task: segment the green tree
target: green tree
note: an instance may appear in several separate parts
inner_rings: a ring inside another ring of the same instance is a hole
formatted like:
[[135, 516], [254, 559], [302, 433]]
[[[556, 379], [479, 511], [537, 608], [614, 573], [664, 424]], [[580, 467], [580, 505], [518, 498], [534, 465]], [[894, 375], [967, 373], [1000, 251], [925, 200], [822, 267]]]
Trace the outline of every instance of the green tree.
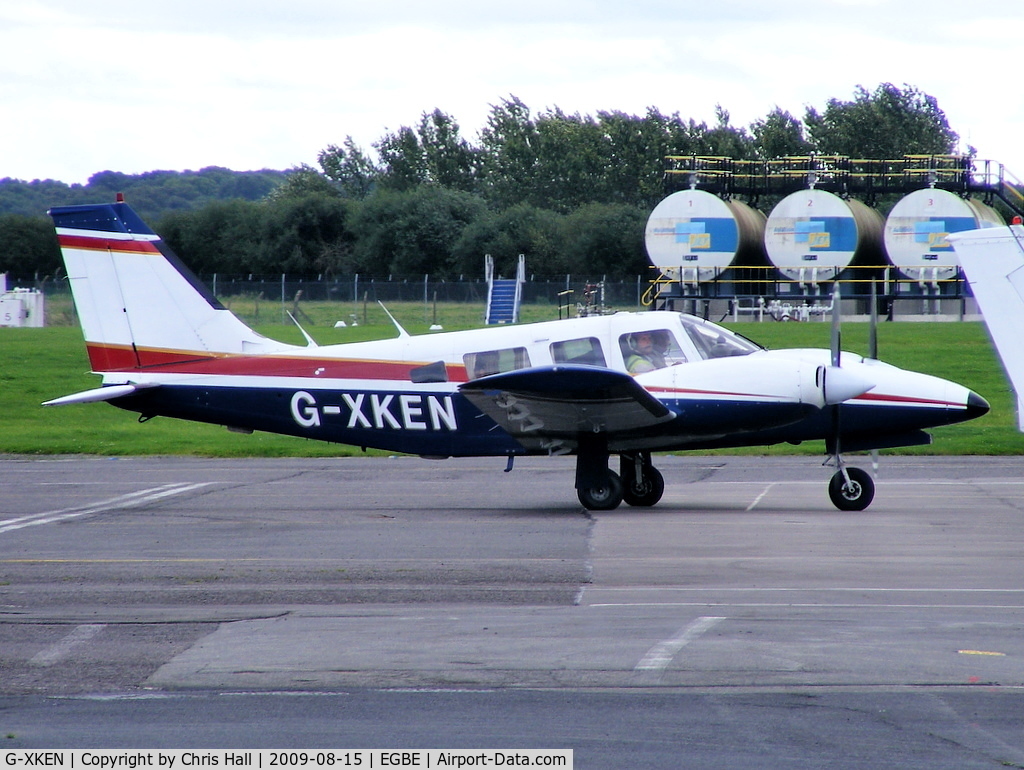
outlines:
[[350, 252], [354, 238], [347, 225], [349, 212], [354, 203], [337, 195], [312, 194], [270, 201], [262, 208], [262, 234], [257, 262], [262, 266], [260, 272], [307, 274], [318, 273], [335, 268], [331, 259]]
[[253, 202], [236, 200], [212, 203], [196, 211], [173, 213], [162, 218], [155, 229], [192, 270], [198, 273], [211, 273], [218, 272], [235, 274], [272, 272], [279, 272], [263, 262], [261, 239], [264, 217], [264, 204]]
[[467, 225], [453, 249], [453, 270], [455, 274], [476, 277], [483, 276], [484, 255], [489, 254], [494, 258], [496, 273], [508, 276], [514, 275], [519, 254], [525, 255], [531, 268], [544, 273], [553, 273], [562, 269], [558, 266], [563, 249], [562, 214], [523, 203], [497, 212], [486, 211]]
[[366, 197], [373, 191], [382, 171], [365, 152], [356, 144], [351, 136], [347, 136], [341, 146], [330, 145], [319, 153], [318, 162], [325, 177], [333, 182], [344, 196], [360, 200]]
[[455, 190], [474, 192], [478, 189], [478, 173], [479, 151], [473, 147], [461, 136], [458, 123], [450, 116], [437, 109], [432, 112], [423, 114], [418, 129], [419, 144], [429, 183]]
[[0, 214], [0, 273], [10, 273], [14, 276], [27, 278], [37, 273], [41, 276], [52, 275], [61, 269], [60, 253], [52, 222], [48, 217], [42, 216], [29, 217], [11, 214]]
[[382, 171], [379, 177], [379, 183], [390, 190], [409, 191], [430, 181], [426, 155], [414, 129], [403, 125], [397, 132], [385, 134], [374, 146], [378, 153], [382, 164]]
[[307, 164], [302, 164], [301, 166], [292, 170], [284, 182], [269, 193], [267, 201], [280, 201], [307, 197], [312, 196], [339, 197], [341, 194], [337, 186], [329, 180], [326, 176]]
[[803, 124], [789, 112], [777, 106], [764, 118], [754, 121], [751, 125], [751, 132], [758, 157], [765, 160], [789, 156], [800, 156], [808, 154], [811, 150], [811, 145], [805, 138]]
[[619, 202], [649, 207], [653, 207], [665, 194], [664, 178], [665, 156], [683, 152], [683, 148], [678, 147], [673, 129], [678, 125], [678, 118], [667, 117], [650, 107], [645, 116], [641, 117], [620, 112], [602, 112], [598, 114], [600, 129], [607, 144], [606, 165], [604, 172], [606, 193], [602, 202], [611, 203]]
[[529, 109], [518, 97], [513, 96], [492, 107], [486, 124], [480, 137], [483, 152], [482, 167], [485, 195], [497, 208], [507, 207], [523, 202], [532, 202], [538, 165], [538, 133]]
[[388, 275], [417, 276], [427, 274], [440, 277], [448, 277], [457, 272], [454, 257], [454, 247], [467, 226], [487, 210], [483, 199], [471, 194], [428, 185], [423, 185], [410, 190], [380, 190], [362, 202], [352, 213], [350, 225], [355, 241], [353, 252], [354, 263], [363, 266], [363, 272], [373, 275]]
[[948, 154], [954, 150], [959, 136], [950, 128], [946, 117], [934, 98], [909, 85], [901, 89], [889, 83], [883, 83], [871, 94], [862, 86], [858, 86], [853, 101], [829, 100], [823, 113], [808, 107], [804, 120], [811, 141], [816, 152], [864, 158], [898, 158], [906, 154]]
[[560, 272], [584, 275], [597, 279], [603, 276], [627, 277], [646, 273], [649, 263], [644, 244], [644, 229], [649, 212], [630, 205], [591, 203], [567, 215], [563, 223], [564, 260]]
[[[712, 128], [707, 128], [705, 123], [699, 124], [700, 128], [698, 141], [701, 147], [698, 153], [706, 155], [736, 159], [753, 159], [755, 154], [753, 140], [744, 129], [732, 126], [730, 112], [719, 104], [715, 108], [717, 124]], [[691, 126], [697, 127], [691, 121]]]

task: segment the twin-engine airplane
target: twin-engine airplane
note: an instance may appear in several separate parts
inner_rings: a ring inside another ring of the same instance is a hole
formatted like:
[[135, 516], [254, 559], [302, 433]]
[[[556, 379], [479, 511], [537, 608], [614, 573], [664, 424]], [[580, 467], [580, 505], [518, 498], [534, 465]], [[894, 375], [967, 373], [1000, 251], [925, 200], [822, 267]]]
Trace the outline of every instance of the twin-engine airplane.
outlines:
[[[875, 487], [868, 472], [844, 464], [839, 449], [854, 451], [930, 443], [923, 429], [973, 419], [989, 410], [985, 400], [964, 386], [840, 351], [838, 327], [834, 322], [832, 350], [766, 350], [715, 324], [674, 312], [629, 313], [417, 336], [398, 328], [397, 339], [306, 348], [274, 341], [254, 332], [225, 308], [125, 202], [51, 209], [94, 373], [102, 374], [102, 387], [46, 402], [51, 405], [104, 401], [140, 414], [140, 421], [165, 416], [223, 425], [242, 432], [266, 431], [437, 458], [460, 456], [505, 456], [509, 471], [516, 456], [575, 454], [577, 497], [588, 510], [613, 509], [623, 501], [635, 506], [654, 506], [664, 494], [664, 479], [652, 463], [651, 452], [765, 445], [823, 439], [837, 469], [829, 484], [830, 499], [842, 510], [861, 510], [871, 502]], [[619, 473], [609, 468], [610, 455], [619, 455]]]

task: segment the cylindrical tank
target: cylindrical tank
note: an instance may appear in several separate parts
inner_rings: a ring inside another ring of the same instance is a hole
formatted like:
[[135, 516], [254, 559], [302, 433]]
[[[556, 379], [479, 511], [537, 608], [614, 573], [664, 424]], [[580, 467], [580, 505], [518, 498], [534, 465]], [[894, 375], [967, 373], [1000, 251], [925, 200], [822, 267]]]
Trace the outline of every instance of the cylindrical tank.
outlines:
[[950, 191], [928, 188], [912, 192], [898, 201], [885, 221], [884, 242], [889, 258], [903, 276], [914, 280], [936, 281], [956, 278], [958, 263], [954, 250], [945, 238], [951, 233], [1005, 224], [1000, 215], [989, 206], [979, 201], [962, 198]]
[[824, 190], [806, 189], [791, 194], [778, 203], [767, 218], [765, 245], [769, 259], [787, 278], [807, 284], [834, 280], [843, 270], [852, 265], [874, 266], [884, 264], [882, 245], [883, 218], [877, 211], [856, 200], [844, 199]]
[[670, 278], [683, 282], [701, 282], [713, 280], [734, 263], [764, 264], [763, 241], [765, 215], [740, 201], [722, 199], [702, 190], [691, 189], [673, 193], [659, 203], [649, 217], [645, 231], [646, 248], [652, 263]]

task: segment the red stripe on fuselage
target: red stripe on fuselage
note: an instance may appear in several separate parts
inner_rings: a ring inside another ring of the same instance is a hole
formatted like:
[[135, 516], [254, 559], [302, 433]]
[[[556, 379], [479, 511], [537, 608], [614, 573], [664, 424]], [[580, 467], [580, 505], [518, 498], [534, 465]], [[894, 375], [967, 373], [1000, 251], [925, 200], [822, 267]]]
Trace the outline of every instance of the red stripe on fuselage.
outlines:
[[[89, 343], [87, 347], [93, 371], [120, 371], [157, 370], [176, 374], [298, 377], [352, 379], [410, 380], [410, 371], [427, 363], [356, 359], [332, 359], [285, 356], [264, 356], [220, 354], [141, 348], [136, 350], [129, 346]], [[450, 382], [463, 382], [467, 380], [465, 367], [449, 363], [447, 368]]]
[[879, 394], [868, 392], [851, 400], [856, 401], [869, 401], [898, 404], [913, 404], [925, 406], [934, 406], [965, 409], [966, 405], [962, 403], [933, 399], [924, 399], [915, 397], [895, 395]]

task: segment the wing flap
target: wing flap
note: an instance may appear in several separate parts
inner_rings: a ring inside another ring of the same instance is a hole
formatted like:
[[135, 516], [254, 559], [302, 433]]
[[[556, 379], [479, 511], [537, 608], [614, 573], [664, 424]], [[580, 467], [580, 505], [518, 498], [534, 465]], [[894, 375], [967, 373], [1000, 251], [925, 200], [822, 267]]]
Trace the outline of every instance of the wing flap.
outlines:
[[571, 438], [581, 433], [603, 432], [611, 435], [651, 427], [673, 419], [675, 414], [626, 373], [586, 366], [557, 365], [519, 370], [489, 376], [463, 384], [459, 388], [466, 398], [514, 437], [532, 437]]

